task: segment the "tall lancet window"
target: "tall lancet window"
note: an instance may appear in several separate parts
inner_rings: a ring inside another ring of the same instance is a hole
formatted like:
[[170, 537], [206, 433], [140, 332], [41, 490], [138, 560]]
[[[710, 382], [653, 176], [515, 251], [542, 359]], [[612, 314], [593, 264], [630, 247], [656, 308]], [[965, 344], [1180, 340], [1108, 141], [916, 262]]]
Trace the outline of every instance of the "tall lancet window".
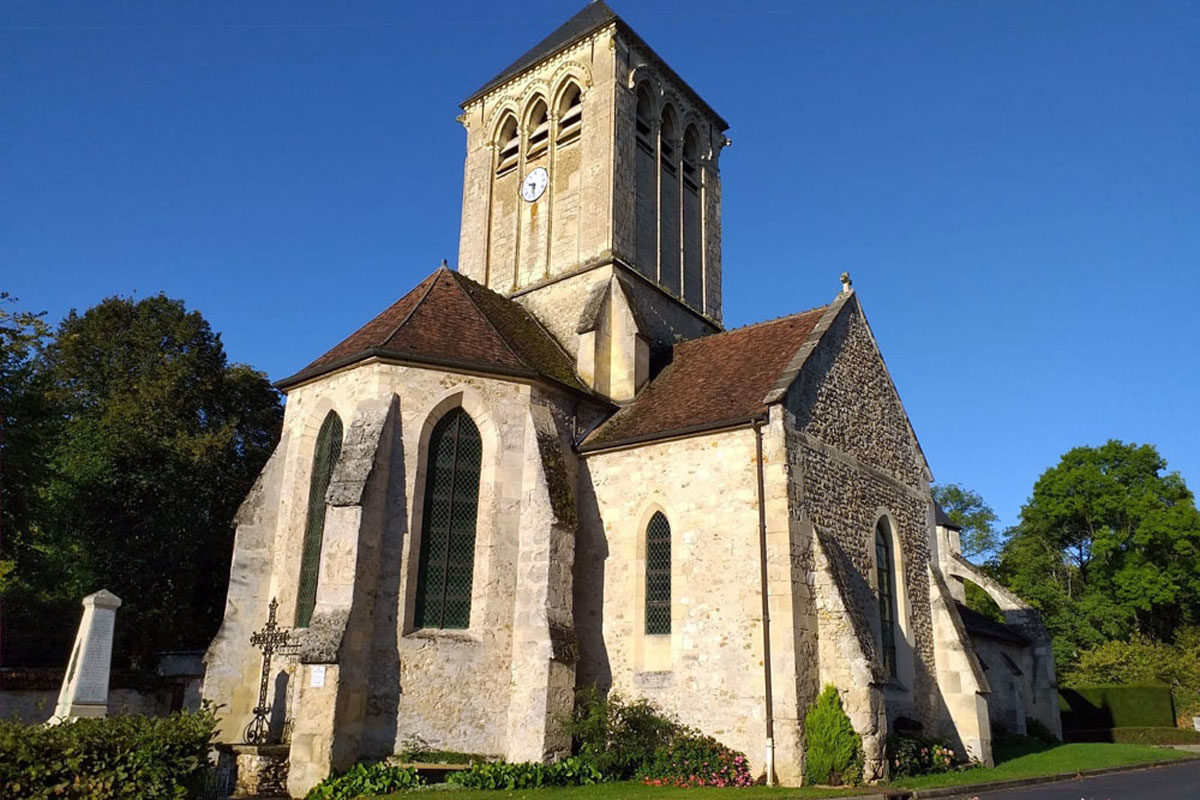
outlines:
[[417, 628], [440, 628], [463, 629], [469, 627], [482, 448], [479, 431], [469, 415], [462, 408], [454, 408], [434, 426], [429, 442], [420, 547], [415, 615], [414, 620]]
[[890, 678], [897, 678], [896, 639], [895, 635], [896, 621], [896, 588], [890, 529], [886, 521], [882, 519], [877, 523], [875, 534], [876, 560], [881, 641], [881, 652], [884, 666]]
[[646, 533], [646, 588], [645, 633], [651, 635], [662, 635], [671, 633], [671, 533], [670, 526], [665, 516], [660, 512], [656, 512], [649, 522]]
[[305, 628], [310, 623], [316, 600], [324, 525], [326, 514], [326, 494], [334, 467], [340, 455], [342, 445], [343, 427], [341, 418], [332, 410], [325, 418], [319, 431], [314, 452], [297, 598], [296, 627]]

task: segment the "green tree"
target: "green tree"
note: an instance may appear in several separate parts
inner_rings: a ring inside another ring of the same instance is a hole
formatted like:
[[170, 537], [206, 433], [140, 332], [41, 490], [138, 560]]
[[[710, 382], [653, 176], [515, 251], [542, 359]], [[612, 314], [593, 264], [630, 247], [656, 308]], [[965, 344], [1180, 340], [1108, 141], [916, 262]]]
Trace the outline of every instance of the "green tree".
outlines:
[[1081, 651], [1114, 639], [1129, 639], [1138, 634], [1160, 641], [1171, 641], [1180, 627], [1200, 621], [1200, 518], [1191, 493], [1178, 473], [1166, 473], [1166, 462], [1153, 446], [1110, 441], [1099, 447], [1076, 447], [1036, 481], [1031, 500], [1022, 508], [1021, 519], [1001, 553], [998, 573], [1015, 592], [1042, 610], [1062, 669], [1071, 668]]
[[30, 537], [36, 500], [34, 488], [44, 474], [43, 463], [38, 454], [38, 443], [45, 439], [54, 418], [46, 400], [44, 382], [38, 379], [37, 358], [49, 337], [49, 329], [43, 319], [44, 314], [13, 309], [17, 301], [6, 293], [0, 292], [0, 598], [5, 595], [15, 573], [16, 554]]
[[61, 423], [52, 437], [39, 443], [49, 471], [37, 490], [42, 500], [34, 538], [18, 556], [16, 593], [25, 597], [22, 631], [28, 635], [63, 628], [68, 645], [81, 596], [104, 586], [124, 599], [118, 622], [117, 650], [134, 666], [147, 665], [149, 652], [162, 648], [203, 646], [215, 631], [223, 608], [232, 542], [232, 517], [277, 440], [281, 419], [280, 399], [263, 375], [243, 365], [229, 365], [219, 337], [198, 312], [187, 310], [182, 302], [159, 295], [138, 301], [113, 296], [81, 315], [71, 311], [39, 358], [40, 379]]
[[963, 554], [969, 559], [990, 555], [1000, 544], [1000, 538], [995, 528], [998, 517], [978, 493], [957, 484], [935, 484], [932, 489], [934, 499], [952, 521], [961, 528]]

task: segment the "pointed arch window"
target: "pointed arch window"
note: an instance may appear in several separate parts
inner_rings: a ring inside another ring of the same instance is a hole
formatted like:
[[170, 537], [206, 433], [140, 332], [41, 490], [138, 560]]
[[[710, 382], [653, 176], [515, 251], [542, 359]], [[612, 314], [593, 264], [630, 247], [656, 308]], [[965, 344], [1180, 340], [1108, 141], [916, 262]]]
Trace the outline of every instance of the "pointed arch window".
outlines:
[[882, 660], [887, 674], [891, 678], [896, 678], [898, 674], [897, 666], [895, 629], [896, 625], [896, 589], [891, 530], [886, 520], [882, 519], [877, 523], [875, 534], [876, 561]]
[[671, 533], [670, 526], [665, 516], [660, 512], [655, 512], [646, 529], [646, 582], [645, 633], [651, 635], [662, 635], [671, 633]]
[[297, 596], [296, 627], [308, 627], [315, 607], [326, 510], [326, 494], [334, 467], [340, 455], [342, 444], [343, 426], [340, 417], [331, 410], [321, 425], [314, 450]]
[[435, 425], [429, 442], [418, 570], [417, 591], [414, 621], [417, 628], [465, 629], [469, 627], [482, 449], [481, 439], [477, 426], [462, 408], [454, 408]]

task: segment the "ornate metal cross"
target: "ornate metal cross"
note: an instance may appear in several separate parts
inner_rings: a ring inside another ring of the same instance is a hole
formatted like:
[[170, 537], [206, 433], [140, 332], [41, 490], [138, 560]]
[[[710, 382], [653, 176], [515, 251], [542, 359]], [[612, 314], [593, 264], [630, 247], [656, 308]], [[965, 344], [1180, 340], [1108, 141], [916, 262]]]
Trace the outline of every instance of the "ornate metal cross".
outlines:
[[269, 716], [272, 708], [267, 702], [272, 656], [276, 653], [288, 647], [291, 643], [289, 630], [279, 628], [276, 621], [278, 602], [273, 598], [269, 605], [269, 616], [265, 627], [250, 637], [250, 643], [263, 651], [263, 657], [258, 704], [253, 710], [254, 717], [245, 730], [245, 739], [248, 744], [266, 744], [270, 737]]

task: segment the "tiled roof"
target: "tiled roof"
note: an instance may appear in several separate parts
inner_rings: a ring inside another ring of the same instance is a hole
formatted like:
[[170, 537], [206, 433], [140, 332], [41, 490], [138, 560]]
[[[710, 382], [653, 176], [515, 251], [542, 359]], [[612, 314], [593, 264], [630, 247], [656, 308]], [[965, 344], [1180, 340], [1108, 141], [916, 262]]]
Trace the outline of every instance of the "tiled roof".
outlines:
[[1015, 628], [1007, 624], [998, 622], [969, 608], [962, 603], [958, 603], [958, 610], [964, 626], [968, 633], [979, 636], [1008, 642], [1027, 647], [1031, 642]]
[[651, 439], [667, 435], [746, 422], [766, 409], [764, 400], [819, 322], [828, 307], [822, 307], [794, 315], [696, 339], [674, 346], [672, 362], [628, 404], [586, 438], [582, 446], [585, 450]]
[[608, 24], [619, 20], [617, 14], [601, 0], [593, 0], [528, 51], [522, 55], [463, 102], [463, 106], [483, 95], [549, 56]]
[[376, 317], [298, 373], [277, 383], [282, 389], [372, 356], [469, 369], [498, 374], [547, 378], [574, 390], [588, 392], [575, 374], [573, 360], [525, 309], [454, 271], [441, 267]]

